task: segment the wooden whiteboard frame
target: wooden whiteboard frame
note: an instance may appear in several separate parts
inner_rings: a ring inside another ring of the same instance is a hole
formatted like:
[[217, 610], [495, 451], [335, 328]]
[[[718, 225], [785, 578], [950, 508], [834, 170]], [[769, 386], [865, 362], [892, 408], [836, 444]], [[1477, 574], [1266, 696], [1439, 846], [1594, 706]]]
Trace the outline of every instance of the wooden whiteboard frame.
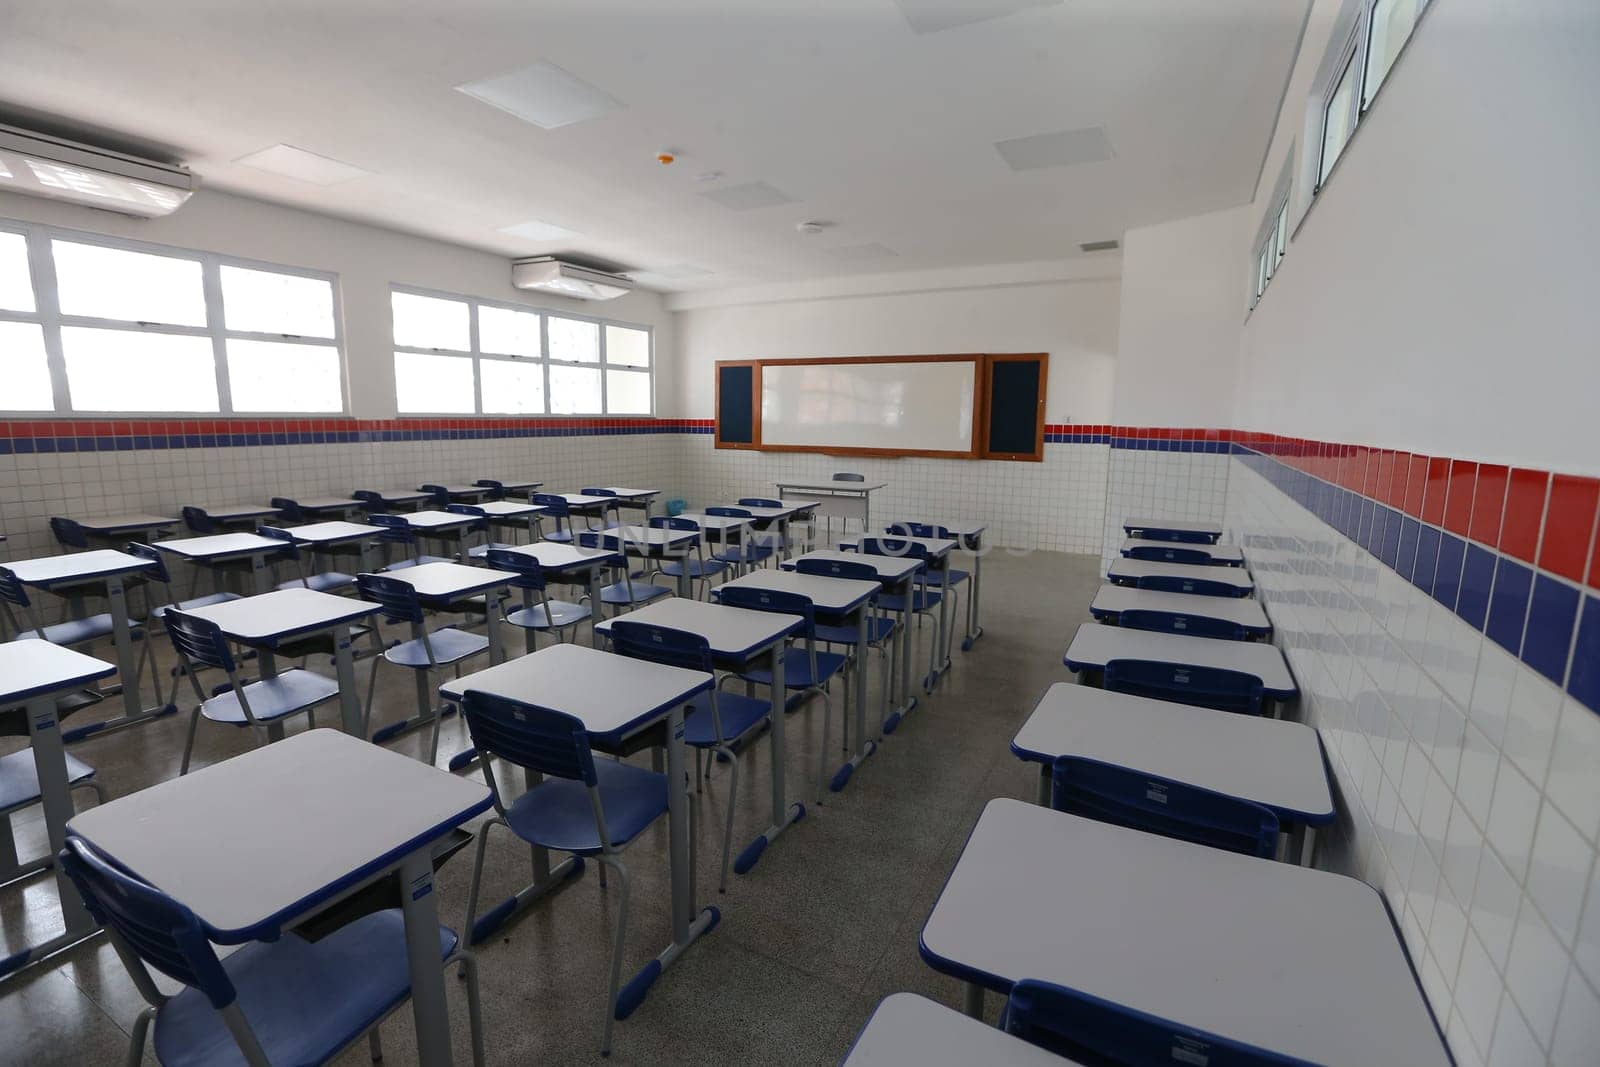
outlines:
[[[993, 354], [985, 357], [982, 367], [982, 439], [979, 446], [985, 459], [1042, 462], [1045, 431], [1045, 415], [1049, 362], [1047, 354]], [[992, 414], [990, 387], [993, 378], [992, 369], [994, 364], [1008, 362], [1036, 362], [1039, 368], [1037, 405], [1034, 444], [1031, 452], [992, 452], [988, 450]]]

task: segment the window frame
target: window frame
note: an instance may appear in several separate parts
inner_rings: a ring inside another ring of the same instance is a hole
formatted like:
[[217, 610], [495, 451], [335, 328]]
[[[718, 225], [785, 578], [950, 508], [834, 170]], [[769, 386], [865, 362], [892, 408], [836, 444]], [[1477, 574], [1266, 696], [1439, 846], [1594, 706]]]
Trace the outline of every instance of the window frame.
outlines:
[[[51, 411], [0, 409], [0, 417], [17, 419], [79, 416], [86, 419], [205, 418], [289, 419], [349, 416], [350, 388], [339, 277], [336, 273], [0, 217], [0, 230], [24, 236], [35, 305], [34, 313], [0, 309], [0, 320], [41, 324], [54, 401]], [[86, 409], [72, 406], [61, 330], [72, 327], [209, 338], [211, 344], [218, 399], [217, 411], [164, 409]], [[62, 314], [52, 246], [54, 240], [199, 262], [206, 325], [190, 326]], [[339, 365], [339, 409], [326, 411], [234, 411], [226, 345], [230, 339], [310, 344], [332, 348]], [[332, 338], [266, 332], [229, 330], [226, 326], [220, 271], [224, 265], [325, 281], [330, 285], [333, 314]]]
[[[601, 417], [655, 418], [656, 374], [655, 329], [652, 325], [581, 314], [542, 305], [495, 300], [395, 282], [389, 285], [391, 295], [401, 293], [460, 302], [469, 305], [469, 350], [426, 348], [395, 343], [391, 316], [391, 355], [401, 352], [455, 357], [471, 360], [475, 406], [474, 412], [453, 412], [400, 410], [397, 382], [395, 396], [398, 417], [458, 417], [586, 419]], [[539, 362], [544, 382], [543, 411], [519, 413], [484, 411], [482, 361], [513, 363]], [[484, 352], [481, 347], [479, 307], [487, 307], [538, 314], [540, 355], [536, 357]], [[595, 371], [599, 374], [601, 410], [593, 412], [553, 413], [550, 368], [554, 365]], [[592, 362], [553, 359], [550, 354], [549, 329], [551, 317], [593, 323], [597, 329], [598, 359]], [[650, 391], [650, 410], [645, 413], [610, 414], [606, 375], [608, 370], [624, 370], [648, 375]], [[645, 367], [609, 363], [607, 351], [606, 326], [638, 330], [647, 334], [647, 363]]]

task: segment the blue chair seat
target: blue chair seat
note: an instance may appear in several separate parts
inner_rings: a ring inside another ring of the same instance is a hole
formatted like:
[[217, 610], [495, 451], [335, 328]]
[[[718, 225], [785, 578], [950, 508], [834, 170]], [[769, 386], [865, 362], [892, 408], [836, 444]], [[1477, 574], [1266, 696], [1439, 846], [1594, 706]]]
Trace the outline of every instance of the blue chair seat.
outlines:
[[[244, 686], [244, 694], [253, 716], [259, 721], [272, 721], [302, 711], [339, 695], [338, 682], [307, 670], [295, 668]], [[220, 723], [243, 726], [248, 724], [236, 690], [229, 690], [204, 701], [201, 706], [202, 714], [208, 719]]]
[[955, 586], [970, 579], [970, 572], [963, 570], [952, 568], [944, 571], [930, 569], [927, 575], [927, 585], [940, 587]]
[[[0, 757], [0, 813], [38, 802], [41, 798], [36, 767], [32, 751], [26, 748]], [[93, 768], [67, 752], [65, 757], [68, 783], [75, 784], [92, 778], [95, 772]]]
[[[911, 597], [912, 610], [916, 612], [925, 612], [937, 608], [943, 597], [942, 593], [929, 589], [915, 588]], [[903, 594], [887, 592], [879, 595], [879, 606], [886, 611], [900, 613], [906, 610], [907, 597]]]
[[592, 609], [587, 605], [551, 599], [548, 603], [549, 611], [547, 615], [544, 604], [535, 604], [531, 607], [516, 609], [505, 616], [507, 622], [527, 629], [542, 630], [564, 628], [590, 618]]
[[[784, 665], [786, 689], [803, 689], [822, 685], [843, 669], [848, 659], [844, 654], [820, 651], [816, 652], [818, 677], [812, 677], [810, 659], [804, 647], [791, 647], [786, 650]], [[770, 686], [772, 681], [771, 671], [767, 669], [757, 669], [738, 674], [739, 679]]]
[[605, 586], [601, 591], [601, 602], [608, 605], [629, 605], [646, 603], [660, 597], [673, 595], [673, 590], [665, 586], [635, 582], [629, 583], [618, 582]]
[[[432, 650], [434, 664], [450, 664], [488, 649], [488, 637], [449, 627], [443, 627], [428, 634], [428, 643]], [[400, 642], [385, 651], [384, 656], [392, 663], [414, 669], [426, 669], [430, 663], [427, 649], [420, 638]]]
[[711, 748], [720, 743], [735, 742], [768, 717], [770, 705], [767, 701], [722, 690], [717, 697], [717, 707], [722, 733], [721, 739], [716, 737], [709, 700], [704, 697], [696, 698], [689, 706], [685, 722], [685, 744], [696, 747]]
[[307, 575], [303, 584], [298, 578], [279, 583], [275, 588], [282, 590], [301, 588], [308, 588], [315, 591], [329, 593], [352, 587], [356, 584], [355, 576], [334, 571]]
[[456, 562], [453, 558], [428, 555], [420, 555], [412, 558], [400, 560], [383, 567], [380, 571], [394, 571], [425, 564], [443, 562]]
[[[549, 778], [517, 799], [507, 811], [506, 820], [513, 832], [530, 844], [580, 855], [598, 855], [602, 850], [589, 791], [582, 781]], [[665, 775], [609, 759], [597, 758], [593, 761], [607, 830], [614, 847], [622, 847], [668, 810], [668, 783]]]
[[468, 549], [468, 557], [476, 559], [484, 559], [490, 550], [504, 550], [519, 547], [509, 543], [495, 542], [489, 542], [482, 545], [475, 546]]
[[[854, 626], [818, 624], [815, 629], [816, 640], [825, 643], [853, 645], [857, 642], [857, 630]], [[895, 620], [876, 615], [869, 615], [865, 623], [869, 644], [879, 644], [891, 636], [897, 624]]]
[[150, 613], [155, 620], [161, 620], [169, 610], [175, 609], [181, 612], [185, 612], [197, 608], [230, 602], [241, 599], [241, 595], [233, 592], [218, 592], [173, 604], [153, 608]]
[[[410, 981], [402, 912], [393, 908], [363, 917], [313, 943], [289, 932], [273, 943], [254, 942], [225, 958], [221, 965], [238, 992], [238, 1003], [271, 1063], [323, 1063], [410, 995]], [[167, 1067], [190, 1067], [247, 1064], [222, 1017], [200, 990], [190, 987], [161, 1007], [154, 1028], [155, 1056]], [[444, 926], [439, 927], [440, 963], [454, 951], [458, 935]]]
[[[42, 627], [42, 638], [50, 644], [69, 646], [105, 638], [113, 633], [114, 626], [111, 614], [102, 613]], [[41, 636], [38, 630], [29, 630], [18, 635], [20, 639], [37, 639]], [[140, 622], [130, 621], [131, 631], [136, 634], [140, 632]]]
[[775, 550], [771, 545], [763, 544], [749, 543], [740, 548], [723, 549], [713, 553], [712, 559], [728, 563], [742, 563], [746, 564], [761, 563], [775, 556]]
[[691, 579], [700, 579], [725, 572], [729, 565], [727, 561], [714, 558], [704, 561], [692, 558], [685, 561], [675, 560], [664, 561], [660, 567], [660, 573], [675, 578], [682, 574], [686, 563]]

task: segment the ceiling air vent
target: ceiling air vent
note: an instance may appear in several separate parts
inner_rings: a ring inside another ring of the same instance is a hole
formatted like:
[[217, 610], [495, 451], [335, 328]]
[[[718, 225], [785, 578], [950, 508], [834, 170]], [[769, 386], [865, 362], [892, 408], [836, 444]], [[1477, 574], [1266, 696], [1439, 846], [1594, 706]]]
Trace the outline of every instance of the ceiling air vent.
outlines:
[[186, 168], [0, 124], [0, 189], [90, 206], [132, 216], [148, 218], [166, 215], [176, 210], [192, 195], [199, 182]]
[[592, 269], [546, 256], [513, 261], [512, 267], [512, 284], [519, 289], [544, 291], [579, 299], [606, 300], [622, 296], [634, 288], [634, 283], [626, 276]]

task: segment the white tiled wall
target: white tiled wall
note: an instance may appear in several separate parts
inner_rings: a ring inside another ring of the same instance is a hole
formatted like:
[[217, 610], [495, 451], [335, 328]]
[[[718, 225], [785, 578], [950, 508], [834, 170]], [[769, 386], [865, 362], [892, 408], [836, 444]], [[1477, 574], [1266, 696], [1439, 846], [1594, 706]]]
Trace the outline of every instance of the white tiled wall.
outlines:
[[1320, 865], [1365, 879], [1380, 888], [1394, 911], [1431, 1002], [1460, 1064], [1600, 1064], [1600, 879], [1595, 870], [1600, 829], [1600, 718], [1310, 513], [1240, 461], [1229, 461], [1226, 521], [1230, 536], [1246, 543], [1259, 586], [1301, 687], [1300, 718], [1320, 729], [1341, 799], [1341, 821], [1323, 836]]
[[1223, 522], [1226, 506], [1230, 460], [1226, 454], [1195, 452], [1175, 452], [1111, 448], [1106, 483], [1106, 502], [1100, 548], [1103, 564], [1118, 554], [1124, 537], [1122, 525], [1125, 518], [1137, 516]]

